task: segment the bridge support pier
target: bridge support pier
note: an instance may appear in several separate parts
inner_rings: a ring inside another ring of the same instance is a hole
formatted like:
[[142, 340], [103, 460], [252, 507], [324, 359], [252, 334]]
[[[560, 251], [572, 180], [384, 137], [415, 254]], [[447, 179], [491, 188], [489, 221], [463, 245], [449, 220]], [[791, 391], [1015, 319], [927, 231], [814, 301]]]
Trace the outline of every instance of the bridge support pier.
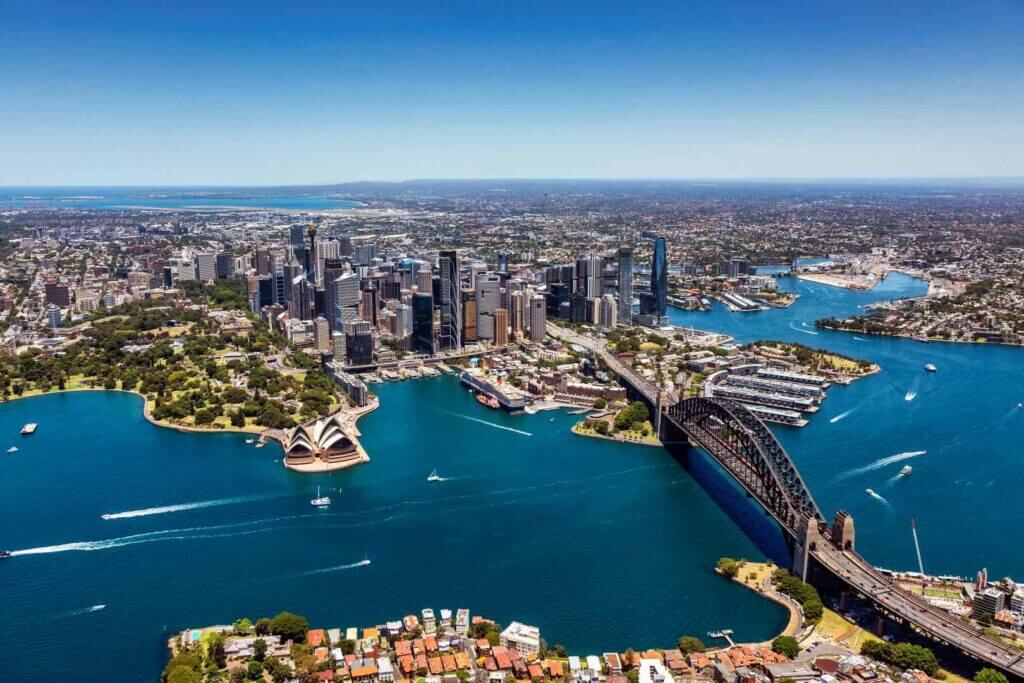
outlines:
[[845, 590], [841, 592], [840, 597], [839, 607], [841, 612], [845, 612], [848, 608], [849, 596], [849, 591]]
[[876, 618], [874, 633], [880, 637], [884, 635], [884, 620], [883, 616], [879, 614]]
[[804, 581], [809, 581], [809, 576], [811, 565], [811, 554], [823, 540], [816, 521], [811, 519], [804, 522], [799, 536], [793, 541], [793, 555], [792, 570], [794, 574]]

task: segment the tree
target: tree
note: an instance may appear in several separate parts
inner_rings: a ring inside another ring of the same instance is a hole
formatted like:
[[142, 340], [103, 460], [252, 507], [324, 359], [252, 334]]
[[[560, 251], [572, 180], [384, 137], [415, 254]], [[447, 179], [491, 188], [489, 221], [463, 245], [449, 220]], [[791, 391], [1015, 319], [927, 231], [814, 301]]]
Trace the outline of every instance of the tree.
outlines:
[[772, 651], [785, 656], [790, 659], [795, 658], [798, 654], [800, 649], [797, 641], [793, 636], [780, 635], [773, 640], [771, 646]]
[[217, 632], [211, 640], [207, 651], [209, 660], [216, 668], [221, 669], [226, 667], [227, 661], [223, 634]]
[[989, 668], [983, 668], [977, 672], [974, 679], [975, 683], [1008, 683], [1008, 679], [1004, 674], [997, 670]]
[[308, 621], [304, 617], [288, 612], [281, 612], [270, 620], [270, 633], [281, 636], [283, 640], [292, 640], [296, 642], [304, 642], [308, 628]]
[[262, 680], [263, 667], [259, 661], [250, 661], [247, 666], [246, 675], [249, 680]]
[[254, 659], [259, 662], [262, 662], [265, 658], [267, 650], [267, 644], [265, 640], [261, 638], [257, 638], [253, 643], [254, 651]]
[[244, 427], [246, 423], [246, 419], [245, 416], [241, 410], [236, 410], [231, 413], [231, 422], [232, 426], [237, 427]]
[[166, 679], [167, 683], [200, 683], [201, 679], [201, 673], [186, 666], [180, 665], [174, 667], [168, 674]]
[[270, 620], [266, 618], [261, 618], [256, 622], [255, 627], [255, 633], [258, 635], [266, 635], [270, 634]]
[[723, 575], [730, 579], [736, 577], [739, 572], [739, 563], [734, 559], [726, 557], [723, 557], [718, 561], [717, 566]]
[[604, 397], [600, 397], [595, 400], [594, 405], [594, 409], [605, 409], [607, 406], [607, 401]]
[[683, 654], [689, 654], [697, 652], [704, 652], [706, 648], [705, 644], [698, 638], [691, 636], [684, 636], [679, 638], [678, 645]]
[[342, 653], [346, 655], [355, 653], [356, 641], [349, 639], [345, 639], [341, 641], [340, 646]]
[[247, 618], [241, 618], [233, 623], [233, 628], [235, 633], [241, 635], [249, 634], [253, 629], [253, 623]]

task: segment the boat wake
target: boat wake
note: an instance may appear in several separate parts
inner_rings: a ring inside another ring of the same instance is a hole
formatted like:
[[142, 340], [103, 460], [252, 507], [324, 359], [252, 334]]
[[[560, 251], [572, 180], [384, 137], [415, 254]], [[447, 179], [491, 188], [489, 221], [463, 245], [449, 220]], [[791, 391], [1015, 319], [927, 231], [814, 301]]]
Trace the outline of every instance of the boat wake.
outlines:
[[890, 510], [894, 509], [893, 508], [890, 502], [885, 498], [870, 488], [865, 489], [865, 491], [868, 495], [881, 503]]
[[101, 611], [107, 606], [104, 604], [98, 604], [85, 608], [77, 609], [64, 612], [56, 616], [59, 618], [84, 615]]
[[318, 569], [298, 573], [290, 575], [291, 578], [316, 575], [347, 570], [371, 565], [373, 563], [368, 558], [360, 561], [353, 563]]
[[853, 336], [853, 339], [857, 341], [865, 341], [864, 339], [859, 337]]
[[843, 481], [861, 474], [880, 469], [889, 465], [923, 455], [928, 452], [924, 450], [919, 451], [912, 451], [900, 453], [879, 459], [867, 465], [857, 468], [849, 470], [839, 475], [835, 480], [836, 482]]
[[911, 402], [916, 398], [918, 394], [918, 390], [915, 388], [907, 391], [903, 399], [907, 402]]
[[818, 336], [818, 332], [806, 329], [802, 329], [801, 327], [795, 326], [792, 322], [788, 325], [792, 330], [806, 334]]
[[831, 418], [829, 422], [833, 424], [839, 422], [847, 417], [855, 411], [855, 409], [850, 409], [839, 414]]
[[503, 425], [487, 421], [479, 418], [447, 411], [441, 411], [450, 415], [489, 426], [498, 429], [530, 437], [533, 437], [532, 433]]
[[178, 512], [221, 506], [254, 502], [268, 499], [270, 496], [260, 495], [251, 495], [180, 504], [148, 508], [100, 515], [103, 520], [125, 519]]

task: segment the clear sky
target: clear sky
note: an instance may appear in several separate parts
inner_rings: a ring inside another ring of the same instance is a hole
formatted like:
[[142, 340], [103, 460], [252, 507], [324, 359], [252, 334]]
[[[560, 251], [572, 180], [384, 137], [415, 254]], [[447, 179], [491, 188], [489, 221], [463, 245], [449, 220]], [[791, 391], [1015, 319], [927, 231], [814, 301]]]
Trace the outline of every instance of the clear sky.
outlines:
[[543, 1], [277, 2], [63, 2], [0, 0], [0, 185], [59, 184], [281, 184], [424, 178], [887, 177], [1024, 175], [1024, 0], [822, 0], [798, 2], [719, 0], [608, 3]]

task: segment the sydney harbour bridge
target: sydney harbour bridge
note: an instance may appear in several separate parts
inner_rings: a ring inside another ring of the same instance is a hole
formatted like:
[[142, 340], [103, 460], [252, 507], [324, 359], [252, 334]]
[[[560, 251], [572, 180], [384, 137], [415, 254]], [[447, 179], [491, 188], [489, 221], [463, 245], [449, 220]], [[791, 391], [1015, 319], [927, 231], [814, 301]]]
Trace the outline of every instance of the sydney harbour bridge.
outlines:
[[686, 443], [707, 453], [778, 525], [792, 553], [792, 572], [812, 582], [824, 572], [847, 590], [872, 603], [878, 614], [988, 665], [1024, 679], [1024, 653], [904, 589], [856, 552], [854, 522], [849, 514], [839, 510], [829, 524], [785, 449], [759, 418], [741, 404], [727, 399], [698, 397], [667, 403], [659, 390], [611, 355], [600, 341], [549, 324], [549, 332], [565, 341], [587, 348], [620, 377], [622, 383], [654, 409], [655, 428], [662, 443]]

